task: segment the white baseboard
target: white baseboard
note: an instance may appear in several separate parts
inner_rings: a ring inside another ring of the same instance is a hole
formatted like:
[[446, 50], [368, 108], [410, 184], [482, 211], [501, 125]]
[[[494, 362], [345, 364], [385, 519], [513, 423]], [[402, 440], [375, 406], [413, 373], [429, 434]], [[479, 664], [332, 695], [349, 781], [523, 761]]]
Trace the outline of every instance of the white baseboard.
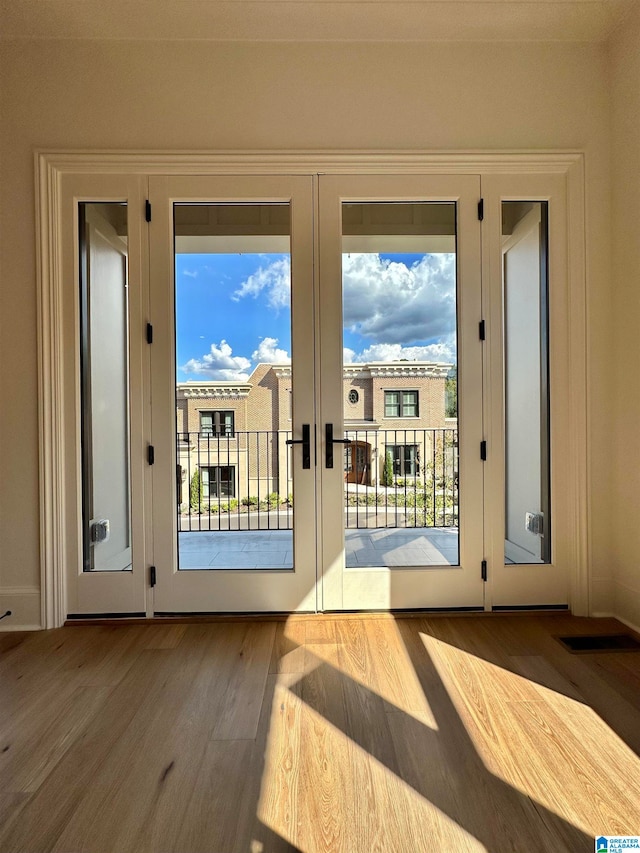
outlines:
[[593, 616], [606, 614], [612, 616], [614, 609], [614, 585], [613, 578], [594, 578], [591, 580], [590, 599], [590, 615]]
[[40, 630], [42, 626], [41, 621], [40, 589], [36, 587], [0, 587], [0, 616], [10, 609], [11, 615], [0, 620], [0, 632], [29, 631]]
[[616, 619], [624, 624], [629, 628], [635, 632], [640, 635], [640, 625], [634, 624], [626, 619], [619, 616], [615, 616]]
[[640, 621], [640, 590], [628, 586], [616, 581], [614, 585], [615, 587], [615, 597], [614, 616], [620, 621], [635, 631], [639, 631]]

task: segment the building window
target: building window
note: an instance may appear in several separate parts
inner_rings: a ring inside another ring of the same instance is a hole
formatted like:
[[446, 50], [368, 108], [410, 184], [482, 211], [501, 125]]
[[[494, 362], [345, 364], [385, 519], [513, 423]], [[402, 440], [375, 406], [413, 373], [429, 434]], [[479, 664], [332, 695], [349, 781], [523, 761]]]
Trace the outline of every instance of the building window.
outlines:
[[207, 466], [200, 469], [201, 473], [203, 492], [203, 498], [206, 500], [214, 498], [224, 498], [235, 497], [235, 466]]
[[385, 417], [392, 418], [409, 417], [418, 417], [418, 391], [413, 390], [409, 391], [402, 390], [402, 391], [384, 391]]
[[394, 476], [418, 476], [420, 473], [420, 457], [418, 445], [411, 444], [405, 445], [386, 445], [386, 453], [391, 455], [393, 466], [393, 472]]
[[353, 389], [351, 389], [348, 394], [348, 399], [349, 403], [354, 404], [356, 404], [359, 400], [359, 395], [357, 390]]
[[234, 436], [234, 411], [219, 411], [200, 411], [200, 430], [201, 434], [219, 437], [223, 436], [230, 437]]

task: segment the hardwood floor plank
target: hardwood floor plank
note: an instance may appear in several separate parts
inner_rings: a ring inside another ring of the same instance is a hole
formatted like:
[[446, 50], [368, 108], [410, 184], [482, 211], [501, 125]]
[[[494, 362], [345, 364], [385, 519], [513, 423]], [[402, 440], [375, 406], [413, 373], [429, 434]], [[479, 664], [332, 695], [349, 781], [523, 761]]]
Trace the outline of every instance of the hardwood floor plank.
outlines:
[[32, 717], [30, 726], [21, 720], [2, 747], [0, 753], [0, 784], [3, 791], [22, 792], [35, 792], [88, 725], [90, 725], [106, 701], [109, 692], [107, 688], [78, 688], [69, 692], [67, 700], [53, 709], [49, 708], [45, 718], [36, 719]]
[[[349, 783], [347, 739], [343, 733], [347, 726], [347, 712], [339, 669], [329, 664], [321, 658], [316, 659], [321, 662], [306, 673], [301, 683], [303, 706], [300, 725], [301, 741], [305, 746], [300, 769], [300, 789], [301, 793], [299, 834], [292, 841], [301, 849], [314, 851], [355, 850], [351, 828], [352, 789]], [[338, 647], [326, 644], [318, 644], [324, 659], [333, 658], [337, 663]]]
[[304, 664], [307, 621], [300, 621], [282, 622], [276, 623], [273, 651], [269, 669], [270, 674], [290, 672], [304, 672]]
[[276, 623], [271, 622], [244, 623], [244, 636], [225, 690], [224, 697], [220, 713], [212, 734], [212, 739], [223, 740], [242, 740], [255, 738], [262, 704], [265, 686], [273, 651]]
[[529, 655], [525, 656], [510, 656], [510, 663], [514, 670], [527, 679], [539, 694], [538, 698], [547, 700], [549, 691], [556, 693], [558, 697], [566, 697], [570, 702], [564, 703], [567, 707], [571, 707], [571, 702], [583, 702], [584, 698], [572, 683], [541, 655]]
[[269, 675], [258, 732], [250, 766], [251, 777], [245, 790], [235, 846], [229, 849], [239, 852], [252, 849], [251, 845], [263, 845], [265, 850], [277, 852], [297, 849], [295, 843], [300, 837], [302, 819], [300, 811], [304, 798], [301, 775], [305, 766], [302, 750], [302, 714], [304, 709], [301, 697], [302, 687], [299, 674], [285, 673], [277, 676]]
[[379, 695], [390, 705], [421, 720], [428, 726], [433, 727], [435, 723], [434, 717], [416, 674], [412, 666], [397, 623], [391, 625], [381, 621], [363, 623], [367, 641], [372, 651], [373, 670], [371, 674], [370, 683]]
[[145, 632], [144, 649], [164, 649], [175, 648], [179, 645], [183, 638], [187, 629], [187, 624], [165, 625], [149, 625]]
[[337, 640], [335, 624], [335, 620], [330, 620], [326, 618], [317, 618], [313, 617], [306, 620], [306, 642], [313, 644], [326, 643], [336, 644]]
[[31, 795], [27, 793], [11, 792], [0, 792], [0, 828], [11, 821], [16, 820], [20, 811], [28, 802]]
[[184, 772], [178, 773], [178, 766], [167, 765], [166, 777], [156, 786], [154, 806], [148, 812], [130, 849], [136, 853], [180, 853], [185, 850], [191, 853], [209, 853], [213, 851], [233, 851], [237, 832], [238, 807], [246, 785], [253, 740], [235, 741], [202, 741], [203, 754], [197, 764], [197, 770], [181, 765]]

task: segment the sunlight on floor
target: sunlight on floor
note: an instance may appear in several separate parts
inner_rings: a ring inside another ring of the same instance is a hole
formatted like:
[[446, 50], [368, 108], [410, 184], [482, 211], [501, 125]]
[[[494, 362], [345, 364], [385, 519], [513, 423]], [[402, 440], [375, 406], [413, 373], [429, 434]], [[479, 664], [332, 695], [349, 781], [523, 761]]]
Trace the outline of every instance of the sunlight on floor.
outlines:
[[[457, 627], [451, 619], [442, 631], [448, 641], [417, 629], [417, 622], [382, 616], [378, 619], [289, 621], [284, 632], [288, 644], [281, 657], [274, 688], [258, 812], [262, 824], [302, 852], [394, 850], [394, 839], [406, 839], [412, 850], [491, 851], [495, 831], [517, 838], [523, 849], [581, 850], [605, 826], [615, 825], [618, 831], [638, 831], [619, 817], [638, 814], [631, 794], [616, 789], [617, 768], [634, 778], [639, 759], [581, 699], [579, 693], [544, 657], [535, 655], [503, 656], [514, 671], [489, 659], [467, 639], [456, 637]], [[604, 803], [621, 805], [614, 816]], [[603, 757], [601, 747], [605, 738], [611, 748]], [[262, 851], [262, 842], [255, 838], [255, 853]]]

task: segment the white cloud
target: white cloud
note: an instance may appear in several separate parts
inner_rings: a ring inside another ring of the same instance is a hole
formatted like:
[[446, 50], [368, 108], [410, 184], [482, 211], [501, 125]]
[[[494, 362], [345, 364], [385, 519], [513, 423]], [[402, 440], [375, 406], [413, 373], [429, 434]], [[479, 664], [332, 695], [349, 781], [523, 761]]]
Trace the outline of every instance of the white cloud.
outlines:
[[291, 276], [290, 260], [288, 256], [271, 263], [265, 267], [260, 267], [255, 273], [251, 274], [231, 296], [232, 300], [237, 301], [247, 296], [252, 296], [255, 300], [264, 290], [269, 307], [279, 310], [290, 306]]
[[231, 346], [223, 339], [219, 345], [212, 343], [210, 351], [199, 359], [190, 359], [185, 365], [180, 368], [182, 372], [206, 379], [222, 381], [246, 381], [249, 375], [247, 371], [251, 366], [251, 361], [243, 356], [233, 356]]
[[197, 278], [198, 276], [198, 272], [197, 270], [193, 271], [185, 269], [182, 272], [183, 275], [192, 278]]
[[349, 364], [354, 363], [357, 359], [357, 355], [355, 351], [347, 347], [343, 347], [343, 364]]
[[[387, 362], [404, 360], [411, 361], [421, 361], [454, 364], [456, 363], [456, 355], [455, 340], [452, 335], [448, 340], [428, 345], [403, 347], [399, 344], [374, 344], [359, 353], [345, 349], [345, 363]], [[347, 352], [351, 357], [347, 361]]]
[[257, 349], [252, 353], [252, 361], [255, 363], [268, 363], [277, 364], [288, 363], [292, 360], [286, 350], [277, 347], [278, 339], [270, 337], [264, 337], [260, 342]]
[[454, 334], [456, 326], [455, 255], [441, 253], [424, 255], [419, 262], [409, 268], [404, 264], [382, 259], [375, 253], [360, 254], [353, 253], [343, 256], [344, 310], [344, 327], [378, 344], [395, 344], [404, 345], [435, 338], [445, 340]]

